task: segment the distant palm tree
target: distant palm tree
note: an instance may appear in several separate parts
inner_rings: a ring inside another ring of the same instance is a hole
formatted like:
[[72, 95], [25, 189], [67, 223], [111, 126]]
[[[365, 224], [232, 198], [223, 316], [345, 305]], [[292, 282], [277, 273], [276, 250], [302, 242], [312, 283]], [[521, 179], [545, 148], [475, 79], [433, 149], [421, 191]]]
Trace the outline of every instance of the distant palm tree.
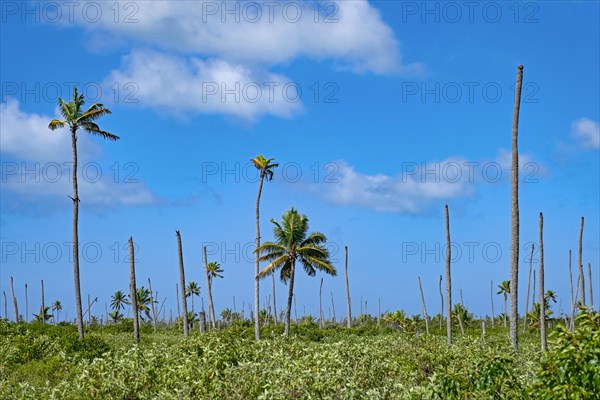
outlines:
[[52, 304], [52, 311], [57, 313], [57, 318], [55, 319], [53, 318], [55, 322], [60, 322], [59, 313], [63, 308], [63, 307], [60, 301], [59, 300], [55, 300]]
[[50, 311], [51, 307], [47, 306], [44, 306], [42, 312], [42, 307], [40, 307], [40, 312], [37, 314], [33, 314], [34, 317], [36, 321], [40, 322], [44, 322], [49, 320], [49, 319], [53, 317], [50, 313]]
[[67, 103], [61, 98], [58, 99], [59, 111], [65, 120], [54, 119], [49, 124], [49, 129], [54, 130], [68, 126], [71, 134], [71, 140], [73, 155], [72, 179], [73, 187], [73, 260], [76, 306], [76, 318], [80, 338], [84, 337], [83, 317], [82, 306], [79, 270], [79, 249], [78, 226], [78, 212], [80, 199], [78, 193], [77, 171], [78, 167], [77, 148], [77, 133], [80, 129], [90, 134], [99, 136], [105, 139], [116, 141], [119, 137], [111, 133], [102, 130], [94, 121], [103, 116], [112, 112], [99, 103], [92, 104], [85, 112], [83, 108], [85, 101], [84, 94], [78, 94], [76, 86], [74, 87], [72, 100]]
[[116, 323], [120, 321], [123, 317], [123, 313], [122, 315], [118, 310], [114, 310], [116, 311], [113, 311], [108, 314], [111, 320], [111, 322]]
[[111, 308], [116, 311], [120, 311], [121, 309], [125, 308], [125, 306], [130, 304], [131, 303], [127, 300], [127, 296], [123, 291], [119, 290], [112, 295], [111, 300]]
[[192, 314], [195, 314], [194, 305], [194, 296], [200, 296], [200, 288], [195, 281], [190, 281], [185, 289], [185, 297], [191, 297], [192, 305]]
[[[136, 289], [136, 295], [138, 314], [143, 321], [142, 311], [148, 320], [152, 320], [150, 313], [150, 307], [153, 301], [152, 298], [150, 291], [146, 288], [142, 286]], [[156, 304], [156, 299], [154, 301]]]
[[260, 201], [264, 178], [266, 177], [267, 181], [271, 181], [274, 175], [273, 171], [279, 164], [271, 162], [275, 159], [273, 158], [266, 159], [263, 155], [258, 155], [257, 157], [251, 160], [256, 168], [259, 170], [259, 185], [257, 194], [255, 211], [256, 221], [256, 257], [255, 261], [254, 304], [255, 323], [255, 340], [260, 340], [260, 321], [258, 317], [260, 309], [260, 299], [259, 292], [260, 288], [259, 281], [259, 267], [260, 263], [258, 250], [260, 246]]
[[506, 321], [507, 311], [506, 309], [507, 305], [507, 300], [508, 296], [510, 293], [510, 281], [506, 280], [505, 279], [502, 283], [497, 286], [499, 290], [496, 294], [503, 294], [504, 300], [504, 327], [506, 327], [507, 319]]
[[280, 278], [285, 283], [289, 283], [289, 290], [285, 321], [285, 336], [289, 338], [290, 330], [290, 322], [296, 266], [297, 260], [301, 263], [306, 273], [310, 276], [315, 276], [317, 269], [335, 277], [337, 272], [329, 259], [329, 251], [324, 245], [327, 240], [326, 236], [319, 232], [308, 233], [308, 218], [293, 208], [284, 213], [281, 224], [272, 219], [271, 221], [274, 225], [273, 232], [276, 242], [266, 242], [255, 250], [261, 255], [258, 261], [267, 261], [271, 262], [257, 275], [261, 278], [271, 274], [280, 269]]
[[216, 323], [216, 314], [215, 314], [213, 298], [212, 293], [212, 286], [213, 278], [217, 277], [222, 278], [224, 277], [221, 274], [225, 271], [221, 267], [219, 263], [215, 262], [211, 262], [206, 264], [208, 284], [207, 290], [209, 299], [210, 308], [210, 312], [212, 316], [213, 328]]

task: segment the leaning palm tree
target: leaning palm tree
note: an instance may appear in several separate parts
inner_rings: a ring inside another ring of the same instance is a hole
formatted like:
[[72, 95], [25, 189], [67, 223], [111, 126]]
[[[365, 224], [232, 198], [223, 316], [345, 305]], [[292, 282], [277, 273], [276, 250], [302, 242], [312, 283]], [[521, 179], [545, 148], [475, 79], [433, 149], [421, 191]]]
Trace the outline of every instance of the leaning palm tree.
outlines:
[[190, 281], [185, 289], [185, 297], [191, 297], [192, 305], [192, 313], [195, 314], [194, 305], [194, 296], [200, 296], [200, 288], [195, 281]]
[[506, 327], [507, 307], [507, 300], [508, 296], [511, 292], [510, 281], [506, 280], [505, 280], [498, 286], [499, 292], [498, 290], [497, 294], [503, 294], [504, 300], [504, 327]]
[[53, 314], [55, 311], [57, 315], [57, 318], [55, 319], [53, 318], [55, 322], [55, 323], [60, 322], [59, 314], [60, 312], [63, 308], [62, 304], [59, 300], [55, 300], [52, 304], [52, 310]]
[[118, 289], [111, 297], [111, 308], [116, 311], [120, 311], [120, 310], [125, 308], [125, 306], [130, 304], [131, 303], [127, 300], [127, 296], [123, 291], [119, 290]]
[[55, 119], [49, 123], [49, 129], [54, 130], [67, 126], [70, 130], [73, 155], [73, 168], [72, 172], [73, 194], [72, 200], [73, 202], [73, 260], [77, 324], [80, 338], [84, 337], [82, 304], [80, 284], [79, 267], [78, 214], [80, 200], [78, 193], [77, 170], [78, 163], [77, 152], [77, 133], [80, 129], [88, 133], [102, 137], [102, 138], [114, 141], [119, 139], [119, 137], [111, 133], [102, 130], [94, 121], [104, 115], [112, 113], [101, 104], [97, 103], [92, 104], [85, 112], [83, 108], [85, 101], [84, 94], [78, 94], [76, 86], [74, 87], [72, 100], [67, 103], [61, 98], [58, 99], [59, 111], [64, 118], [63, 120]]
[[255, 332], [255, 339], [260, 340], [260, 324], [258, 316], [260, 311], [259, 298], [260, 293], [259, 276], [259, 254], [258, 250], [260, 246], [260, 201], [264, 178], [266, 177], [268, 182], [273, 179], [273, 169], [279, 165], [279, 164], [271, 162], [275, 159], [273, 158], [266, 159], [263, 155], [258, 155], [257, 157], [251, 160], [256, 168], [259, 170], [259, 184], [256, 202], [255, 214], [256, 216], [256, 250], [255, 268], [254, 297]]
[[285, 283], [289, 283], [289, 289], [287, 306], [285, 318], [285, 336], [289, 338], [290, 330], [290, 322], [296, 266], [297, 260], [301, 263], [306, 273], [310, 276], [315, 276], [317, 269], [335, 277], [337, 272], [329, 259], [329, 250], [323, 245], [327, 240], [326, 236], [319, 232], [308, 233], [308, 218], [293, 208], [284, 213], [281, 224], [272, 219], [271, 221], [274, 225], [273, 232], [276, 242], [266, 242], [255, 250], [260, 254], [259, 261], [269, 261], [269, 264], [257, 275], [261, 278], [269, 275], [280, 269], [280, 278]]

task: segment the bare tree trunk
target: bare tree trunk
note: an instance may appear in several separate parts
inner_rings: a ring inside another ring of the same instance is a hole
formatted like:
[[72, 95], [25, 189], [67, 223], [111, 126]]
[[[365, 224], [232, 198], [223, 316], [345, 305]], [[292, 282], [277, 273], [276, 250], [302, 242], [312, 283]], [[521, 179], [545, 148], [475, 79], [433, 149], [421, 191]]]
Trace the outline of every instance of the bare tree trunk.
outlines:
[[153, 317], [153, 331], [156, 332], [157, 328], [158, 318], [155, 305], [154, 297], [154, 293], [152, 289], [151, 282], [150, 278], [148, 278], [148, 281], [150, 293], [150, 297], [152, 309]]
[[461, 335], [464, 336], [464, 328], [461, 315], [460, 313], [457, 313], [457, 318], [459, 323], [459, 327], [461, 332]]
[[42, 279], [41, 281], [41, 296], [42, 294], [41, 301], [42, 301], [41, 306], [41, 319], [43, 324], [45, 324], [46, 323], [45, 318], [45, 300], [44, 283]]
[[546, 315], [544, 293], [544, 269], [543, 236], [543, 215], [540, 211], [539, 222], [539, 235], [540, 244], [539, 242], [540, 262], [539, 268], [540, 290], [539, 300], [540, 304], [540, 327], [541, 347], [544, 352], [547, 350], [546, 335]]
[[4, 301], [4, 318], [8, 321], [8, 311], [7, 299], [5, 291], [3, 291]]
[[296, 297], [294, 294], [294, 300], [293, 298], [294, 304], [294, 308], [295, 322], [299, 321], [298, 320], [297, 310]]
[[446, 311], [447, 315], [446, 319], [447, 329], [447, 343], [450, 344], [452, 343], [452, 328], [451, 313], [452, 309], [451, 292], [451, 245], [450, 234], [449, 211], [447, 203], [445, 206], [446, 232], [447, 249], [446, 266]]
[[293, 295], [293, 291], [295, 275], [295, 260], [292, 260], [291, 265], [289, 281], [289, 289], [287, 306], [284, 333], [285, 336], [288, 337], [290, 336], [290, 327], [291, 311]]
[[518, 349], [518, 280], [519, 258], [519, 207], [518, 200], [519, 170], [518, 147], [518, 128], [522, 86], [523, 66], [519, 64], [515, 92], [515, 96], [512, 131], [512, 159], [511, 182], [511, 255], [510, 282], [510, 334], [512, 346], [516, 352]]
[[88, 326], [90, 326], [92, 322], [91, 317], [91, 302], [90, 295], [88, 294], [87, 299], [88, 308], [87, 306], [88, 323]]
[[[575, 328], [575, 311], [577, 303], [576, 302], [572, 305], [571, 316], [571, 331], [573, 332]], [[577, 299], [579, 291], [579, 284], [580, 278], [578, 275], [578, 282], [577, 280], [576, 290], [574, 298]]]
[[589, 300], [590, 300], [589, 304], [590, 308], [590, 312], [593, 312], [594, 308], [593, 299], [593, 295], [592, 272], [591, 263], [588, 263], [588, 282]]
[[11, 290], [13, 301], [15, 317], [15, 322], [19, 323], [19, 314], [17, 300], [15, 295], [13, 282], [13, 278], [11, 275]]
[[532, 309], [535, 303], [536, 293], [536, 271], [534, 268], [533, 273], [533, 284], [532, 305]]
[[441, 274], [439, 277], [439, 291], [441, 303], [441, 310], [440, 315], [439, 326], [440, 332], [442, 328], [442, 322], [444, 314], [444, 300], [442, 292], [442, 282], [443, 278]]
[[485, 320], [483, 321], [482, 322], [482, 345], [485, 346], [486, 344], [486, 324]]
[[320, 281], [319, 298], [319, 327], [322, 328], [323, 328], [323, 323], [324, 315], [323, 317], [322, 298], [322, 291], [323, 283], [323, 279], [322, 277]]
[[207, 283], [209, 314], [209, 318], [211, 321], [212, 330], [216, 328], [216, 318], [212, 294], [212, 280], [209, 274], [208, 267], [206, 248], [204, 245], [203, 250], [204, 266], [205, 270]]
[[425, 300], [423, 292], [420, 277], [419, 275], [418, 280], [418, 281], [420, 292], [421, 297], [422, 307], [423, 316], [425, 320], [426, 329], [426, 333], [429, 334], [429, 320], [427, 312]]
[[179, 299], [180, 299], [179, 295], [178, 284], [176, 284], [176, 296], [177, 302], [178, 328], [179, 331], [180, 327], [181, 326], [179, 326], [182, 320], [181, 321], [180, 303]]
[[530, 265], [528, 277], [527, 293], [526, 297], [524, 322], [523, 333], [524, 335], [526, 332], [527, 327], [527, 323], [528, 307], [529, 303], [528, 301], [530, 293], [530, 288], [532, 269], [532, 262], [534, 250], [534, 245], [532, 242], [530, 261]]
[[380, 327], [381, 317], [381, 302], [379, 297], [378, 302], [378, 312], [377, 321], [377, 325], [378, 329]]
[[273, 303], [273, 307], [274, 323], [277, 324], [278, 322], [277, 310], [276, 303], [276, 291], [275, 278], [275, 274], [272, 274], [272, 289]]
[[188, 320], [187, 313], [187, 302], [185, 294], [185, 277], [183, 257], [182, 248], [182, 243], [180, 231], [176, 231], [176, 235], [178, 244], [179, 272], [180, 278], [180, 287], [182, 287], [181, 293], [182, 311], [184, 332], [184, 336], [188, 338], [189, 332]]
[[28, 306], [28, 285], [29, 284], [25, 283], [25, 305], [26, 309], [25, 314], [25, 320], [28, 324], [29, 307]]
[[491, 299], [492, 317], [492, 328], [494, 328], [495, 324], [495, 319], [494, 306], [494, 302], [493, 283], [493, 279], [491, 282], [491, 292], [490, 290], [491, 295]]
[[205, 333], [206, 329], [206, 314], [204, 310], [202, 309], [199, 314], [199, 327], [200, 333]]
[[[260, 309], [259, 298], [260, 285], [259, 272], [259, 259], [260, 255], [257, 250], [255, 258], [255, 274], [254, 291], [255, 327], [255, 340], [260, 340], [260, 328], [259, 313]], [[256, 214], [256, 249], [260, 248], [260, 200], [263, 186], [264, 174], [261, 170], [259, 184], [256, 201], [255, 216]]]
[[579, 287], [581, 298], [581, 302], [584, 307], [586, 304], [585, 287], [585, 283], [583, 267], [582, 260], [582, 244], [583, 234], [584, 222], [584, 218], [582, 215], [581, 220], [579, 239], [578, 263], [578, 265], [580, 278], [579, 283], [580, 287]]
[[351, 301], [349, 285], [348, 270], [348, 248], [349, 247], [345, 246], [345, 274], [347, 302], [348, 313], [347, 314], [347, 327], [350, 328], [351, 326], [352, 321], [351, 308]]
[[570, 300], [571, 312], [572, 316], [574, 314], [574, 310], [576, 298], [574, 297], [573, 290], [573, 279], [571, 263], [571, 259], [572, 257], [571, 250], [569, 250], [569, 260], [568, 265], [570, 281]]
[[335, 309], [334, 299], [333, 292], [331, 292], [331, 299], [333, 315], [333, 319], [332, 320], [335, 325], [337, 322], [336, 318]]
[[133, 316], [134, 336], [135, 341], [137, 346], [139, 344], [139, 318], [137, 300], [137, 292], [135, 270], [135, 258], [133, 240], [131, 236], [129, 239], [130, 271], [130, 293], [132, 309]]
[[360, 315], [362, 318], [363, 314], [363, 299], [361, 294], [360, 299]]

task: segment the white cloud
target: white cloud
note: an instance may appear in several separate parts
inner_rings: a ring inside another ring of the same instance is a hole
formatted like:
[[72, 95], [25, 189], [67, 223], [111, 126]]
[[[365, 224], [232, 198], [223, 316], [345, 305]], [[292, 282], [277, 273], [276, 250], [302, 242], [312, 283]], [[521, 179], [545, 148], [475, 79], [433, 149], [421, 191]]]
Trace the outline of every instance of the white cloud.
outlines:
[[[81, 5], [81, 11], [73, 13], [74, 20], [92, 32], [100, 34], [110, 33], [120, 37], [132, 39], [140, 44], [157, 46], [165, 50], [173, 50], [184, 53], [220, 58], [235, 63], [273, 65], [286, 63], [300, 57], [335, 60], [341, 67], [357, 72], [371, 72], [379, 74], [420, 71], [419, 64], [406, 65], [402, 63], [397, 41], [392, 30], [382, 19], [379, 12], [366, 0], [314, 2], [286, 1], [258, 2], [232, 1], [159, 1], [127, 2], [116, 3], [90, 1]], [[101, 16], [96, 22], [96, 7], [102, 7]], [[88, 6], [88, 12], [82, 12]]]
[[596, 122], [588, 118], [583, 117], [576, 120], [572, 123], [571, 130], [571, 134], [577, 141], [580, 146], [584, 148], [593, 149], [600, 149], [600, 125]]
[[290, 79], [278, 74], [256, 72], [241, 65], [235, 65], [222, 60], [214, 60], [204, 61], [194, 57], [185, 58], [149, 51], [138, 50], [125, 57], [123, 69], [111, 71], [105, 82], [134, 82], [137, 90], [133, 96], [141, 105], [180, 115], [190, 113], [220, 113], [250, 120], [262, 115], [268, 114], [283, 117], [289, 117], [302, 111], [301, 95], [296, 86]]
[[[70, 136], [66, 128], [51, 132], [48, 128], [49, 121], [55, 117], [27, 113], [21, 110], [18, 102], [10, 98], [6, 103], [0, 104], [0, 116], [2, 133], [0, 141], [0, 151], [3, 156], [2, 165], [2, 200], [12, 209], [24, 209], [28, 206], [37, 207], [40, 200], [63, 201], [67, 195], [72, 195], [72, 185], [71, 181], [72, 161]], [[87, 134], [78, 134], [79, 176], [79, 190], [82, 204], [101, 207], [124, 205], [130, 206], [155, 204], [159, 201], [142, 181], [135, 182], [116, 179], [110, 165], [88, 161], [100, 155], [100, 146], [92, 142]]]

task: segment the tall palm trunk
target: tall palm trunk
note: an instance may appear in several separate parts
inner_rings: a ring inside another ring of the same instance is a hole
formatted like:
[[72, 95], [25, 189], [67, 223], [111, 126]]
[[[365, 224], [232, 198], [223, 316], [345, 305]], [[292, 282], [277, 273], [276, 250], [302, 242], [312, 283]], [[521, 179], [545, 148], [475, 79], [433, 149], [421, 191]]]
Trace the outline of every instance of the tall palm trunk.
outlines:
[[42, 294], [41, 301], [42, 301], [41, 305], [42, 309], [41, 316], [42, 323], [45, 324], [45, 302], [44, 283], [42, 279], [41, 282], [41, 296]]
[[28, 304], [28, 285], [26, 282], [25, 285], [25, 321], [28, 322], [29, 309]]
[[352, 321], [351, 308], [351, 301], [349, 285], [348, 270], [348, 248], [349, 247], [345, 246], [345, 276], [347, 304], [348, 313], [347, 318], [347, 327], [350, 328], [351, 326]]
[[[260, 318], [258, 318], [260, 310], [260, 306], [259, 299], [260, 293], [259, 266], [259, 253], [256, 251], [255, 265], [254, 298], [254, 312], [255, 316], [254, 320], [255, 324], [255, 340], [260, 340]], [[258, 191], [256, 201], [256, 207], [255, 211], [256, 219], [256, 249], [260, 248], [260, 201], [265, 173], [261, 170], [260, 175]]]
[[539, 320], [540, 326], [541, 348], [544, 353], [547, 349], [546, 336], [546, 313], [545, 308], [544, 289], [544, 269], [543, 236], [543, 215], [540, 211], [539, 222], [539, 236], [540, 244], [539, 242], [540, 262], [539, 270], [540, 290], [539, 298], [540, 310]]
[[516, 352], [518, 349], [518, 286], [519, 240], [519, 215], [518, 192], [519, 167], [518, 152], [518, 127], [522, 86], [523, 66], [519, 64], [515, 92], [515, 97], [512, 130], [512, 160], [511, 183], [511, 255], [510, 282], [510, 334], [512, 346]]
[[493, 279], [491, 282], [491, 292], [490, 290], [491, 296], [491, 300], [492, 318], [491, 322], [492, 324], [492, 328], [494, 328], [495, 322], [494, 302], [493, 283]]
[[137, 299], [136, 277], [135, 274], [135, 259], [133, 241], [132, 236], [129, 240], [130, 272], [130, 292], [133, 315], [134, 338], [137, 346], [139, 344], [139, 319]]
[[334, 299], [333, 292], [331, 292], [331, 296], [332, 312], [332, 320], [335, 325], [337, 323], [335, 309]]
[[581, 299], [581, 303], [584, 307], [586, 304], [585, 287], [583, 267], [582, 260], [582, 244], [583, 234], [584, 222], [584, 218], [582, 215], [581, 220], [579, 239], [578, 263], [579, 273], [579, 283], [580, 287], [579, 288]]
[[532, 271], [532, 262], [534, 250], [534, 245], [532, 242], [530, 261], [530, 265], [528, 277], [527, 293], [526, 298], [524, 322], [523, 333], [525, 334], [527, 327], [527, 323], [528, 307], [529, 303], [528, 301], [530, 293], [530, 283]]
[[504, 293], [504, 327], [508, 326], [507, 325], [507, 295], [508, 294]]
[[7, 292], [3, 291], [4, 301], [4, 317], [8, 322], [8, 309], [6, 293]]
[[588, 263], [588, 285], [589, 297], [590, 303], [589, 301], [590, 311], [594, 310], [593, 298], [593, 294], [592, 287], [593, 287], [592, 282], [592, 272], [591, 263]]
[[[180, 304], [180, 300], [179, 293], [178, 284], [176, 284], [176, 294], [177, 304], [178, 322], [179, 320], [178, 325], [181, 320]], [[178, 328], [179, 330], [179, 327]]]
[[322, 328], [323, 328], [323, 320], [324, 318], [322, 304], [322, 291], [323, 283], [323, 279], [322, 277], [320, 282], [319, 297], [319, 327]]
[[179, 267], [180, 279], [181, 295], [182, 311], [184, 331], [184, 336], [188, 338], [189, 332], [187, 313], [187, 302], [185, 294], [185, 278], [182, 248], [181, 236], [179, 231], [176, 231], [176, 235], [178, 243], [178, 251]]
[[442, 289], [442, 282], [443, 278], [441, 274], [439, 277], [439, 291], [441, 303], [441, 309], [439, 323], [439, 328], [441, 332], [442, 327], [442, 323], [444, 312], [444, 301]]
[[17, 301], [14, 290], [13, 278], [11, 275], [11, 290], [14, 308], [15, 318], [15, 322], [19, 323], [19, 314]]
[[291, 309], [292, 305], [293, 293], [295, 274], [295, 259], [292, 259], [290, 271], [289, 288], [288, 298], [286, 311], [286, 315], [284, 333], [286, 337], [290, 337], [290, 329]]
[[212, 293], [212, 280], [209, 274], [208, 267], [206, 248], [204, 245], [203, 250], [203, 254], [205, 270], [207, 283], [207, 290], [209, 306], [209, 317], [211, 321], [212, 328], [215, 329], [216, 325], [216, 318], [213, 300]]
[[79, 201], [78, 190], [77, 171], [78, 165], [76, 128], [74, 125], [71, 129], [71, 133], [73, 157], [73, 169], [72, 173], [73, 189], [73, 195], [72, 199], [73, 203], [73, 219], [72, 223], [73, 237], [73, 260], [74, 276], [75, 294], [76, 320], [80, 339], [84, 337], [83, 317], [80, 280], [79, 257], [78, 221], [78, 215]]
[[[574, 313], [574, 310], [576, 299], [574, 296], [573, 291], [573, 277], [572, 272], [571, 261], [572, 257], [571, 250], [569, 250], [569, 260], [568, 265], [570, 281], [570, 301], [571, 311], [572, 309], [571, 315], [575, 314]], [[571, 322], [571, 327], [572, 329], [573, 325]]]
[[446, 268], [446, 314], [447, 336], [447, 343], [450, 344], [452, 343], [452, 327], [451, 314], [452, 310], [451, 291], [451, 245], [450, 234], [449, 215], [449, 211], [447, 203], [445, 206], [446, 234], [447, 247]]
[[421, 297], [422, 306], [423, 316], [425, 320], [426, 329], [426, 333], [429, 334], [429, 320], [426, 307], [425, 300], [423, 292], [420, 277], [419, 275], [418, 280]]
[[[272, 274], [272, 283], [273, 309], [274, 321], [276, 325], [278, 323], [278, 319], [276, 303], [276, 295], [275, 278], [275, 274]], [[234, 299], [234, 313], [235, 311], [235, 297]]]

